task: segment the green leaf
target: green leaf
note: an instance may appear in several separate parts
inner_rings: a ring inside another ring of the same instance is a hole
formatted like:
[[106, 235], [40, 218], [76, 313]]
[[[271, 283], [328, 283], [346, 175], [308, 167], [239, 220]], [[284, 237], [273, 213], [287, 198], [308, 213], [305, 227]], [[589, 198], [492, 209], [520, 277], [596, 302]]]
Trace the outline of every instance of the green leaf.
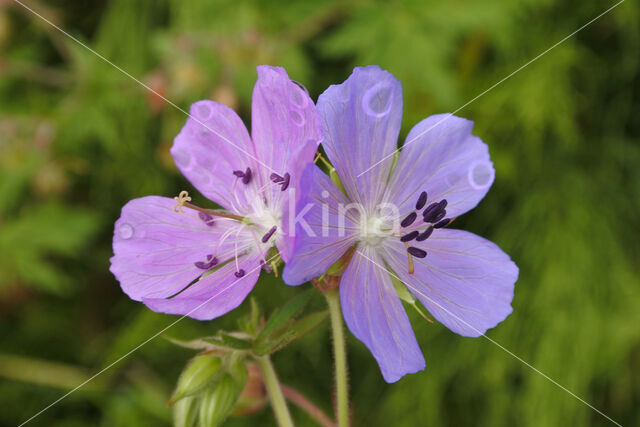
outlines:
[[181, 374], [175, 391], [169, 402], [170, 405], [184, 397], [193, 395], [199, 392], [206, 386], [217, 379], [222, 362], [219, 357], [211, 355], [200, 355], [193, 358], [191, 362]]
[[195, 427], [198, 417], [198, 397], [186, 397], [176, 402], [173, 406], [173, 421], [174, 427]]
[[289, 344], [301, 338], [321, 324], [327, 317], [328, 312], [326, 311], [322, 311], [320, 312], [312, 313], [295, 322], [279, 335], [270, 339], [257, 343], [254, 347], [253, 352], [257, 355], [263, 356], [264, 355], [275, 353]]
[[271, 335], [275, 333], [289, 321], [299, 313], [309, 300], [311, 295], [311, 289], [310, 289], [299, 294], [288, 302], [279, 310], [276, 309], [266, 323], [256, 339], [256, 344], [260, 344], [266, 340]]
[[199, 338], [187, 341], [164, 335], [163, 338], [175, 345], [181, 347], [196, 350], [214, 350], [218, 347]]
[[249, 335], [254, 336], [257, 332], [259, 326], [260, 320], [260, 309], [258, 305], [255, 300], [252, 296], [250, 299], [250, 310], [249, 314], [244, 316], [238, 320], [238, 324], [240, 329]]
[[213, 337], [209, 337], [203, 338], [204, 341], [218, 346], [236, 350], [247, 350], [251, 348], [252, 344], [251, 342], [245, 339], [223, 332], [219, 332], [217, 336]]

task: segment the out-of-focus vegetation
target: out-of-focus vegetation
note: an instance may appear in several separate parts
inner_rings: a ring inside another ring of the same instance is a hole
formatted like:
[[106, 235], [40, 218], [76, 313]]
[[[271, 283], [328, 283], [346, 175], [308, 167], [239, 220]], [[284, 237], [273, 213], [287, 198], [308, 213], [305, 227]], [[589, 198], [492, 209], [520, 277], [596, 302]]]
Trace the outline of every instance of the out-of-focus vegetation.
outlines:
[[[475, 133], [488, 142], [498, 175], [492, 190], [478, 208], [455, 223], [499, 243], [521, 267], [511, 317], [488, 335], [624, 425], [640, 425], [640, 84], [639, 80], [640, 16], [637, 2], [627, 1], [458, 113], [476, 122]], [[189, 186], [173, 165], [168, 151], [186, 116], [11, 0], [0, 1], [0, 392], [0, 425], [18, 424], [176, 319], [154, 313], [127, 298], [108, 271], [113, 223], [127, 200], [150, 194], [172, 196]], [[152, 0], [50, 1], [21, 0], [182, 108], [205, 97], [236, 107], [248, 124], [256, 64], [282, 65], [316, 97], [327, 85], [345, 80], [354, 65], [379, 64], [403, 81], [405, 105], [403, 136], [418, 120], [433, 113], [451, 112], [606, 9], [614, 2], [529, 0], [451, 1], [398, 1]], [[375, 361], [359, 341], [349, 338], [354, 425], [440, 425], [507, 426], [608, 425], [605, 419], [487, 340], [463, 338], [411, 314], [428, 369], [391, 385], [384, 384]], [[178, 376], [192, 353], [157, 337], [33, 421], [34, 426], [119, 426], [170, 425], [172, 415], [166, 405]], [[273, 357], [282, 381], [301, 391], [327, 412], [331, 412], [331, 355], [329, 333], [325, 326]], [[166, 333], [184, 339], [230, 327], [248, 308], [246, 303], [234, 313], [209, 323], [185, 319]], [[254, 295], [267, 312], [299, 292], [272, 278], [259, 282]], [[229, 425], [273, 425], [269, 408], [251, 415], [230, 418]], [[299, 425], [314, 425], [307, 415], [292, 409]], [[313, 303], [322, 308], [320, 294]]]

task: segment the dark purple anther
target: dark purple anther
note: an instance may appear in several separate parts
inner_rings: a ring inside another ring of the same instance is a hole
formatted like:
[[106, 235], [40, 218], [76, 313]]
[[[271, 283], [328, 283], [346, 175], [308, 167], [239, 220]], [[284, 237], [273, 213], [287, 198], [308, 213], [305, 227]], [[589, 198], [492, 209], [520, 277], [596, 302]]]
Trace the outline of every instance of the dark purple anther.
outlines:
[[408, 253], [417, 258], [424, 258], [427, 256], [427, 252], [421, 249], [414, 247], [409, 247], [407, 250]]
[[438, 211], [437, 215], [435, 215], [433, 219], [430, 221], [428, 222], [436, 223], [443, 219], [446, 215], [446, 211], [447, 210], [443, 209], [439, 211]]
[[415, 230], [405, 235], [400, 238], [401, 242], [408, 242], [418, 237], [419, 233], [417, 230]]
[[242, 269], [238, 269], [240, 270], [234, 273], [237, 278], [240, 278], [244, 276], [245, 275], [245, 271]]
[[205, 224], [209, 226], [213, 226], [214, 225], [214, 221], [213, 216], [204, 212], [199, 212], [199, 217]]
[[241, 178], [242, 178], [242, 181], [245, 185], [250, 183], [252, 176], [252, 172], [251, 170], [248, 166], [245, 171], [236, 170], [232, 172], [236, 177]]
[[426, 218], [435, 210], [439, 207], [439, 203], [437, 202], [433, 202], [435, 203], [431, 203], [423, 212], [423, 216]]
[[447, 204], [446, 198], [437, 203], [433, 203], [425, 210], [423, 214], [423, 218], [425, 222], [435, 223], [442, 219], [446, 214], [445, 208]]
[[265, 260], [260, 260], [260, 265], [261, 265], [263, 270], [269, 273], [273, 272], [272, 271], [271, 267], [267, 264], [266, 264]]
[[267, 243], [267, 242], [275, 232], [277, 230], [277, 226], [273, 226], [261, 239], [262, 243]]
[[290, 175], [289, 173], [285, 173], [284, 176], [284, 182], [282, 182], [281, 192], [282, 191], [288, 190], [287, 189], [290, 183]]
[[201, 261], [194, 263], [195, 266], [200, 269], [204, 270], [208, 270], [218, 264], [218, 259], [214, 257], [212, 256], [214, 255], [207, 255], [207, 262], [203, 262]]
[[409, 226], [416, 220], [417, 216], [416, 212], [411, 212], [410, 214], [401, 221], [401, 227], [407, 227]]
[[421, 210], [425, 205], [427, 201], [427, 196], [428, 198], [427, 192], [423, 191], [420, 195], [416, 203], [416, 210]]
[[436, 223], [433, 227], [438, 229], [447, 226], [451, 221], [451, 219], [450, 218], [446, 218]]
[[430, 226], [416, 238], [416, 241], [421, 241], [419, 242], [426, 240], [432, 233], [434, 229], [434, 227], [432, 226]]
[[275, 173], [272, 173], [270, 176], [271, 181], [275, 183], [279, 183], [285, 180], [284, 179], [282, 176], [281, 176]]
[[244, 171], [244, 176], [242, 177], [242, 181], [245, 185], [250, 183], [252, 176], [252, 172], [250, 168], [248, 166], [245, 172]]

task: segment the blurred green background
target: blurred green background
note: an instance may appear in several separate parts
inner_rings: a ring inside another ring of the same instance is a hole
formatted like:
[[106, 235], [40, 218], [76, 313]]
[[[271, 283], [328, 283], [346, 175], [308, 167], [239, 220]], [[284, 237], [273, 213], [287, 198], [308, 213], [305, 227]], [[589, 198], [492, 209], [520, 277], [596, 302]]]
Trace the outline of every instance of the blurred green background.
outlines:
[[[627, 1], [458, 113], [476, 122], [475, 133], [488, 143], [497, 173], [494, 187], [478, 208], [455, 222], [459, 226], [496, 241], [521, 267], [511, 316], [488, 335], [625, 426], [640, 425], [640, 93], [639, 77], [640, 33], [638, 3]], [[17, 425], [176, 319], [153, 313], [125, 296], [108, 270], [113, 222], [128, 199], [151, 194], [173, 196], [190, 185], [177, 172], [168, 151], [186, 116], [12, 1], [0, 0], [0, 344], [0, 425]], [[198, 99], [210, 98], [234, 107], [248, 124], [256, 64], [284, 65], [292, 78], [306, 84], [314, 100], [331, 83], [343, 82], [355, 65], [380, 64], [403, 82], [405, 109], [402, 138], [420, 118], [456, 109], [615, 3], [598, 1], [424, 1], [122, 0], [21, 0], [184, 109]], [[393, 385], [384, 384], [374, 359], [352, 335], [348, 341], [354, 426], [511, 426], [610, 425], [602, 417], [482, 337], [465, 339], [410, 313], [428, 368]], [[193, 353], [157, 338], [34, 420], [32, 426], [169, 426], [172, 417], [166, 403], [180, 371]], [[303, 392], [327, 412], [331, 412], [332, 368], [329, 331], [326, 325], [273, 357], [282, 381]], [[185, 319], [167, 333], [185, 339], [234, 326], [238, 315], [248, 312], [246, 303], [232, 314], [209, 323]], [[299, 292], [272, 278], [259, 282], [254, 295], [267, 311]], [[230, 418], [228, 425], [274, 425], [269, 407], [252, 415]], [[299, 425], [315, 425], [302, 411], [292, 409]], [[313, 303], [322, 307], [320, 294]]]

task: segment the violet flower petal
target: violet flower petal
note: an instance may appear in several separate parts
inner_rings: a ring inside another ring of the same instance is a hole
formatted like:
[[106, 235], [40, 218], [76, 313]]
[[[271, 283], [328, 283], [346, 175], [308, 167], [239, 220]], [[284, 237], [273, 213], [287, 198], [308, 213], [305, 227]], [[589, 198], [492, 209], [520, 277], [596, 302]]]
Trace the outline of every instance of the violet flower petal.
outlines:
[[[294, 257], [286, 264], [283, 274], [283, 280], [289, 285], [299, 285], [319, 276], [343, 255], [345, 251], [355, 243], [355, 235], [358, 229], [356, 223], [359, 212], [352, 210], [348, 210], [343, 217], [344, 224], [343, 233], [340, 232], [339, 205], [346, 206], [349, 202], [340, 189], [314, 164], [310, 164], [304, 171], [301, 182], [301, 190], [302, 196], [296, 209], [309, 227], [311, 234], [305, 229], [302, 222], [298, 222], [295, 233]], [[323, 208], [325, 211], [327, 227], [323, 229]]]
[[[252, 138], [254, 142], [257, 156], [272, 169], [261, 168], [264, 184], [269, 183], [271, 174], [275, 173], [281, 176], [288, 172], [293, 178], [292, 184], [295, 185], [300, 178], [305, 166], [312, 161], [321, 139], [320, 120], [313, 102], [307, 93], [296, 84], [292, 82], [283, 67], [257, 66], [258, 78], [254, 88], [252, 100]], [[274, 191], [280, 191], [280, 186], [274, 186]]]
[[[366, 209], [372, 208], [380, 201], [393, 161], [393, 153], [396, 148], [402, 116], [402, 90], [400, 82], [392, 75], [375, 65], [362, 68], [355, 68], [350, 77], [342, 84], [330, 86], [318, 99], [317, 108], [321, 117], [324, 133], [323, 147], [341, 179], [347, 194], [352, 201], [361, 203]], [[380, 161], [372, 170], [366, 170]], [[361, 177], [357, 175], [366, 171]]]
[[240, 278], [235, 274], [238, 270], [233, 260], [198, 281], [179, 294], [170, 299], [156, 298], [143, 298], [142, 302], [154, 311], [170, 314], [185, 315], [198, 320], [210, 320], [225, 314], [240, 305], [254, 286], [262, 269], [260, 262], [261, 258], [260, 254], [254, 253], [240, 257], [238, 263], [240, 269], [244, 270], [244, 275]]
[[242, 215], [246, 213], [239, 208], [246, 205], [251, 196], [245, 194], [247, 187], [239, 178], [234, 175], [234, 171], [245, 171], [247, 167], [254, 167], [256, 156], [254, 146], [242, 121], [232, 109], [216, 102], [204, 100], [194, 103], [190, 109], [191, 116], [175, 139], [171, 152], [177, 167], [196, 189], [206, 197], [230, 211]]
[[[165, 298], [177, 293], [202, 274], [203, 270], [195, 266], [196, 262], [206, 262], [208, 255], [212, 255], [221, 236], [234, 221], [220, 217], [212, 227], [201, 219], [198, 212], [185, 208], [183, 213], [174, 212], [175, 200], [157, 196], [148, 196], [132, 200], [123, 207], [120, 218], [116, 221], [113, 240], [114, 255], [111, 259], [111, 271], [119, 281], [124, 292], [131, 298], [139, 301], [146, 297]], [[234, 246], [229, 240], [219, 248], [215, 255], [222, 263], [233, 256]], [[239, 238], [245, 240], [249, 238], [242, 233]]]
[[434, 231], [431, 237], [420, 245], [428, 252], [428, 256], [422, 259], [414, 258], [414, 274], [408, 274], [406, 251], [402, 243], [391, 242], [386, 246], [387, 252], [383, 257], [394, 272], [437, 320], [459, 335], [475, 337], [479, 336], [505, 319], [512, 311], [511, 303], [513, 298], [514, 284], [518, 276], [518, 268], [502, 250], [492, 242], [466, 231], [451, 229], [440, 229]]
[[257, 168], [261, 185], [274, 183], [270, 176], [274, 173], [282, 177], [289, 177], [289, 181], [282, 180], [282, 185], [272, 185], [265, 196], [283, 207], [282, 234], [277, 246], [285, 263], [290, 259], [294, 242], [293, 232], [289, 230], [289, 204], [294, 207], [301, 194], [297, 189], [301, 175], [306, 165], [312, 162], [321, 138], [320, 120], [314, 104], [309, 95], [289, 78], [285, 70], [281, 67], [257, 66], [258, 79], [254, 88], [252, 100], [252, 137], [255, 144], [257, 156], [271, 169], [263, 167]]
[[[414, 206], [422, 191], [427, 190], [429, 197], [429, 203], [445, 199], [449, 202], [446, 208], [448, 217], [456, 217], [474, 208], [487, 193], [493, 182], [495, 172], [489, 157], [488, 147], [481, 139], [472, 135], [473, 121], [446, 114], [438, 114], [430, 117], [422, 121], [411, 130], [401, 151], [391, 176], [385, 199], [393, 201], [399, 208], [400, 212], [409, 212]], [[413, 141], [414, 137], [426, 131], [424, 135]]]
[[418, 345], [407, 315], [396, 292], [387, 271], [378, 267], [385, 265], [374, 249], [360, 248], [355, 253], [340, 283], [340, 293], [343, 315], [347, 325], [353, 334], [366, 345], [378, 362], [384, 378], [388, 383], [395, 382], [406, 374], [417, 372], [425, 368], [425, 361]]

